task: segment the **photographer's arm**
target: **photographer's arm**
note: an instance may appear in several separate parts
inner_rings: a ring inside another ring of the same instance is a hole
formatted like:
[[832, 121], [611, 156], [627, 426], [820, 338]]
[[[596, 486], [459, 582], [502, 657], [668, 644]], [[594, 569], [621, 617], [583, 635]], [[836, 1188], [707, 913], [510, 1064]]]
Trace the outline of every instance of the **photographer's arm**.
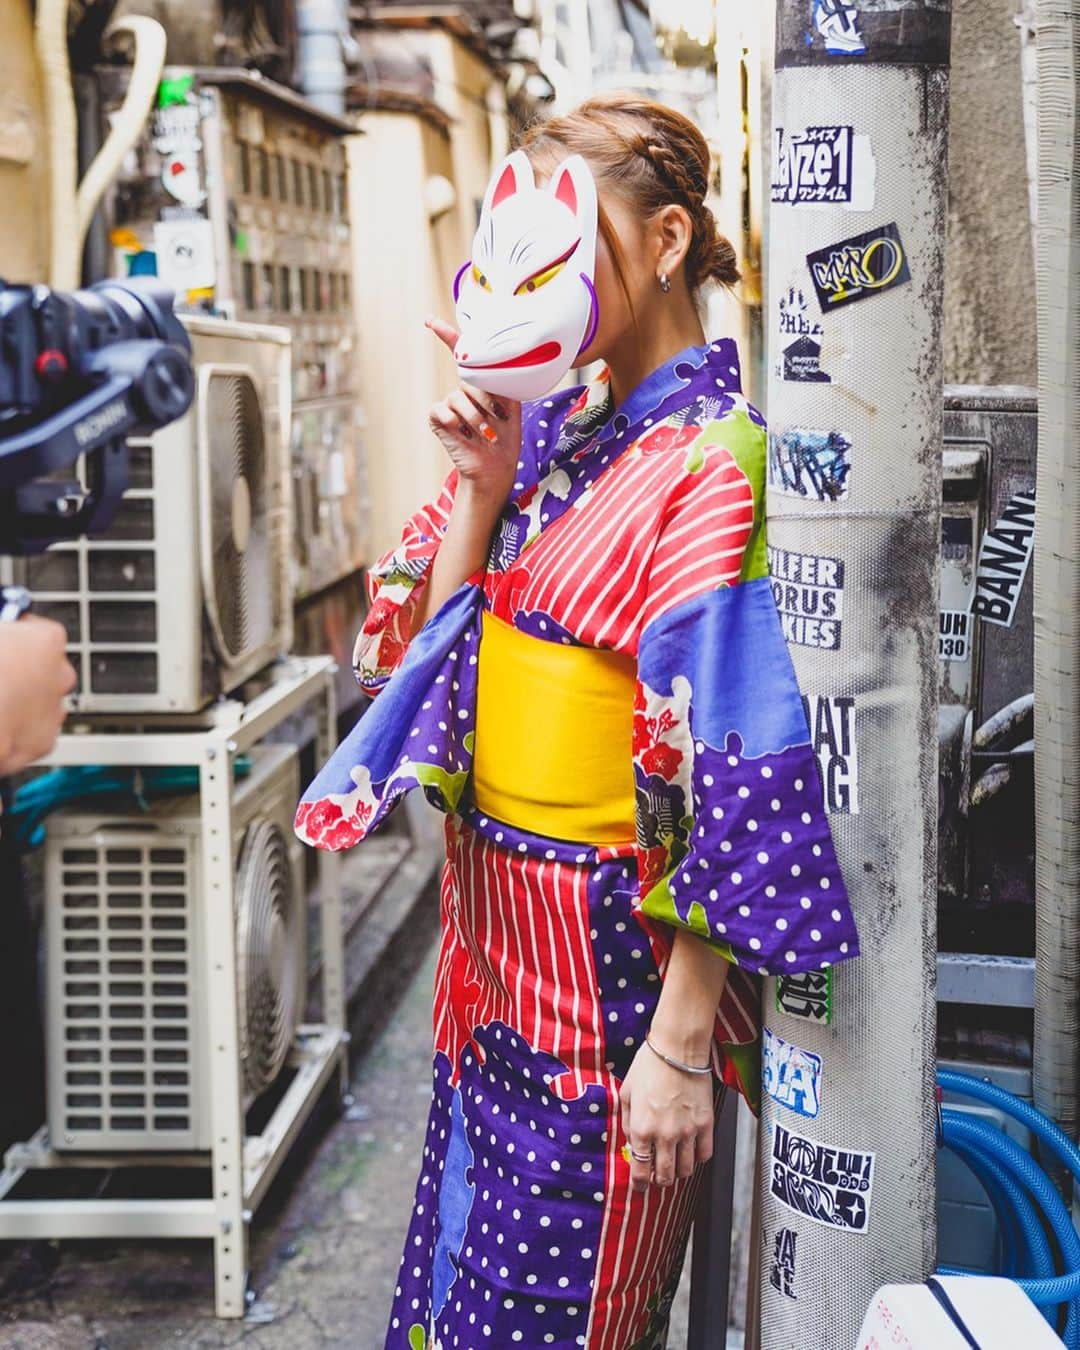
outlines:
[[51, 750], [66, 716], [65, 697], [74, 687], [77, 676], [66, 655], [67, 634], [60, 623], [26, 614], [15, 623], [0, 623], [0, 776], [10, 776]]

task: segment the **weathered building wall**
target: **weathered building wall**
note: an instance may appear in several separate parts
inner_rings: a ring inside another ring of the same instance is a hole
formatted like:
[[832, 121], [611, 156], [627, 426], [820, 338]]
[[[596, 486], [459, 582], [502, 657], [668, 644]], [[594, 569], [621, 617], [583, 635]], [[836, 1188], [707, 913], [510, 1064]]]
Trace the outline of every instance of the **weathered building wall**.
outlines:
[[1023, 7], [1022, 0], [953, 0], [951, 131], [949, 145], [949, 207], [945, 283], [945, 381], [961, 383], [1036, 383], [1035, 297], [1033, 243], [1030, 219], [1021, 76], [1021, 36], [1015, 20]]
[[33, 44], [32, 16], [26, 0], [0, 0], [0, 30], [5, 35], [0, 51], [0, 196], [5, 206], [0, 221], [0, 275], [8, 282], [37, 282], [46, 279], [48, 267], [48, 172], [42, 91]]

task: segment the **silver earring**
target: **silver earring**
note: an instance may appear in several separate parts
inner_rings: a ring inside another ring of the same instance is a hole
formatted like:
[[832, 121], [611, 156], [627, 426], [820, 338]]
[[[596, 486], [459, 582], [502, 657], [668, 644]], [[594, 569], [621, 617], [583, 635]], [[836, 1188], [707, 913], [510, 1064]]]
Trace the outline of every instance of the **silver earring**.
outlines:
[[659, 282], [661, 290], [665, 293], [669, 293], [671, 288], [671, 283], [667, 273], [661, 273], [659, 276]]

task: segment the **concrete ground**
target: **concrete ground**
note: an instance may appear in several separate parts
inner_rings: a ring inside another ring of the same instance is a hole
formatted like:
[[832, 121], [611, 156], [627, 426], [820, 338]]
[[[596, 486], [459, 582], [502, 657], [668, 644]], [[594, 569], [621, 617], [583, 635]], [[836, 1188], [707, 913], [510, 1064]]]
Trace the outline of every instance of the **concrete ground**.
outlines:
[[[390, 1301], [412, 1199], [430, 1091], [430, 1002], [434, 963], [433, 952], [403, 990], [400, 1002], [354, 1074], [353, 1101], [343, 1117], [324, 1112], [260, 1210], [252, 1229], [251, 1254], [253, 1301], [243, 1323], [218, 1321], [212, 1316], [213, 1290], [209, 1245], [192, 1242], [111, 1243], [103, 1241], [0, 1246], [0, 1349], [5, 1350], [163, 1350], [167, 1348], [244, 1346], [251, 1350], [381, 1350]], [[674, 1314], [668, 1350], [685, 1350], [689, 1282], [685, 1278]]]

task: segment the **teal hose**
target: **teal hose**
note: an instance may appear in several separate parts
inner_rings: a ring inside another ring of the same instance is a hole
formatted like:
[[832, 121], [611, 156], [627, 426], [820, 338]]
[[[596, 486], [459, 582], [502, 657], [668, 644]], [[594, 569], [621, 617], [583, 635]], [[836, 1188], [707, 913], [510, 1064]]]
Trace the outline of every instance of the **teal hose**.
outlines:
[[[22, 849], [36, 848], [44, 841], [44, 821], [50, 813], [65, 806], [103, 798], [119, 798], [125, 808], [133, 804], [145, 811], [151, 801], [160, 797], [199, 791], [199, 770], [196, 765], [136, 768], [115, 766], [81, 766], [60, 768], [40, 775], [23, 784], [16, 792], [8, 816], [13, 823], [16, 841]], [[251, 761], [247, 756], [237, 756], [234, 762], [234, 774], [241, 779], [251, 771]]]

